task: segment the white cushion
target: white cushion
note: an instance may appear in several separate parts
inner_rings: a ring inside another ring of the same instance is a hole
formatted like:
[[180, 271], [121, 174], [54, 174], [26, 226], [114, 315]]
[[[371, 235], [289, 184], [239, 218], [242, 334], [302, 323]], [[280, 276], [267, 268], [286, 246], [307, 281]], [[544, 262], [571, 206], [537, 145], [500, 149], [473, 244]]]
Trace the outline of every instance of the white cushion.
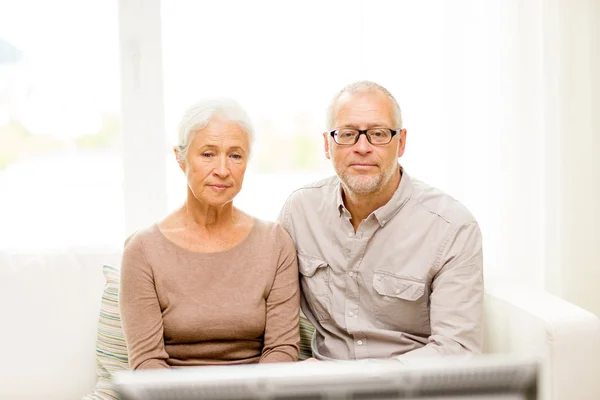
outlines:
[[19, 254], [0, 254], [0, 303], [3, 307], [2, 329], [0, 333], [3, 361], [0, 365], [0, 375], [2, 379], [0, 386], [0, 399], [40, 399], [55, 400], [76, 399], [92, 391], [97, 380], [95, 347], [99, 309], [104, 282], [101, 266], [106, 263], [120, 264], [120, 254], [116, 251], [101, 251], [69, 250], [41, 255]]

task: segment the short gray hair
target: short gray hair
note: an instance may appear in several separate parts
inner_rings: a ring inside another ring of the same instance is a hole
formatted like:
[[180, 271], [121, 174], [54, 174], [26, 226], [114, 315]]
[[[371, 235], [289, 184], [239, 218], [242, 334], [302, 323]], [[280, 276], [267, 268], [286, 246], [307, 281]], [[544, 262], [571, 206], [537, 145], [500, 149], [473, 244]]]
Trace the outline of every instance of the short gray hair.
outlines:
[[392, 102], [394, 109], [395, 129], [402, 129], [402, 118], [400, 106], [392, 94], [384, 87], [372, 81], [357, 81], [346, 86], [339, 92], [334, 97], [330, 103], [327, 112], [327, 120], [326, 122], [328, 129], [334, 129], [334, 114], [339, 98], [345, 93], [354, 93], [366, 91], [379, 91], [388, 97]]
[[178, 158], [180, 162], [185, 159], [191, 142], [194, 138], [192, 134], [204, 128], [215, 118], [223, 118], [224, 120], [238, 124], [243, 131], [248, 135], [249, 153], [252, 146], [252, 142], [254, 137], [254, 130], [249, 116], [239, 103], [230, 98], [212, 98], [199, 101], [188, 108], [184, 113], [179, 124], [178, 131]]

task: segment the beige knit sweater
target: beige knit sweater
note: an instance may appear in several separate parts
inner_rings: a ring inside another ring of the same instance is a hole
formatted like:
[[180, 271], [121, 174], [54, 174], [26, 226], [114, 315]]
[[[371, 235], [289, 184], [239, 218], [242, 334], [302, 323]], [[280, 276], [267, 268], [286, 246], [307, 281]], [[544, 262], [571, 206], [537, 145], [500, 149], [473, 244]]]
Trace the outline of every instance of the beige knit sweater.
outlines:
[[131, 236], [125, 244], [121, 273], [120, 307], [123, 327], [127, 344], [131, 369], [162, 368], [189, 366], [296, 361], [298, 354], [299, 328], [299, 294], [297, 260], [294, 244], [286, 232], [277, 224], [255, 220], [254, 226], [244, 241], [232, 249], [215, 253], [198, 253], [187, 250], [168, 240], [161, 232], [156, 224]]

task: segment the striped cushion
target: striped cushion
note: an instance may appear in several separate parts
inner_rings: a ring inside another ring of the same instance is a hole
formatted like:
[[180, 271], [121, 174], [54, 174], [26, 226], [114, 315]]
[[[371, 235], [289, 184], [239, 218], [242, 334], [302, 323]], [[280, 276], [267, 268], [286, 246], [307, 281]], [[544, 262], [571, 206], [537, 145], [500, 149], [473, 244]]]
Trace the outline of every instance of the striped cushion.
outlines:
[[309, 320], [301, 312], [300, 319], [300, 339], [299, 348], [300, 346], [299, 360], [304, 360], [312, 357], [311, 342], [312, 336], [315, 329]]
[[103, 271], [106, 281], [102, 298], [99, 318], [96, 348], [98, 381], [95, 389], [93, 393], [82, 398], [86, 400], [111, 400], [118, 399], [117, 395], [111, 385], [110, 380], [111, 374], [116, 371], [128, 369], [128, 355], [120, 318], [118, 299], [120, 276], [120, 272], [119, 268], [107, 265], [103, 265]]

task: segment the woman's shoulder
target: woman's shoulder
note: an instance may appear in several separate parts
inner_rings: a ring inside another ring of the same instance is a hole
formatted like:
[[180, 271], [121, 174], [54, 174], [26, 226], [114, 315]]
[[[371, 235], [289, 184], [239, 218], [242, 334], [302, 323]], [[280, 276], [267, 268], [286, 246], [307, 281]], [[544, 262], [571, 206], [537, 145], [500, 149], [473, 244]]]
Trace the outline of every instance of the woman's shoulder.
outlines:
[[154, 224], [136, 231], [126, 238], [124, 245], [124, 249], [136, 249], [143, 248], [145, 245], [147, 243], [156, 241], [159, 236], [158, 226], [155, 222]]
[[148, 263], [149, 255], [147, 250], [155, 248], [154, 247], [156, 232], [156, 226], [153, 225], [146, 228], [140, 229], [131, 234], [125, 241], [124, 245], [121, 271], [129, 273], [133, 271], [149, 271], [150, 267]]
[[293, 241], [290, 236], [280, 223], [272, 221], [268, 221], [254, 218], [255, 230], [258, 237], [264, 241], [270, 241], [276, 243], [280, 247], [289, 248], [290, 246], [294, 247]]

